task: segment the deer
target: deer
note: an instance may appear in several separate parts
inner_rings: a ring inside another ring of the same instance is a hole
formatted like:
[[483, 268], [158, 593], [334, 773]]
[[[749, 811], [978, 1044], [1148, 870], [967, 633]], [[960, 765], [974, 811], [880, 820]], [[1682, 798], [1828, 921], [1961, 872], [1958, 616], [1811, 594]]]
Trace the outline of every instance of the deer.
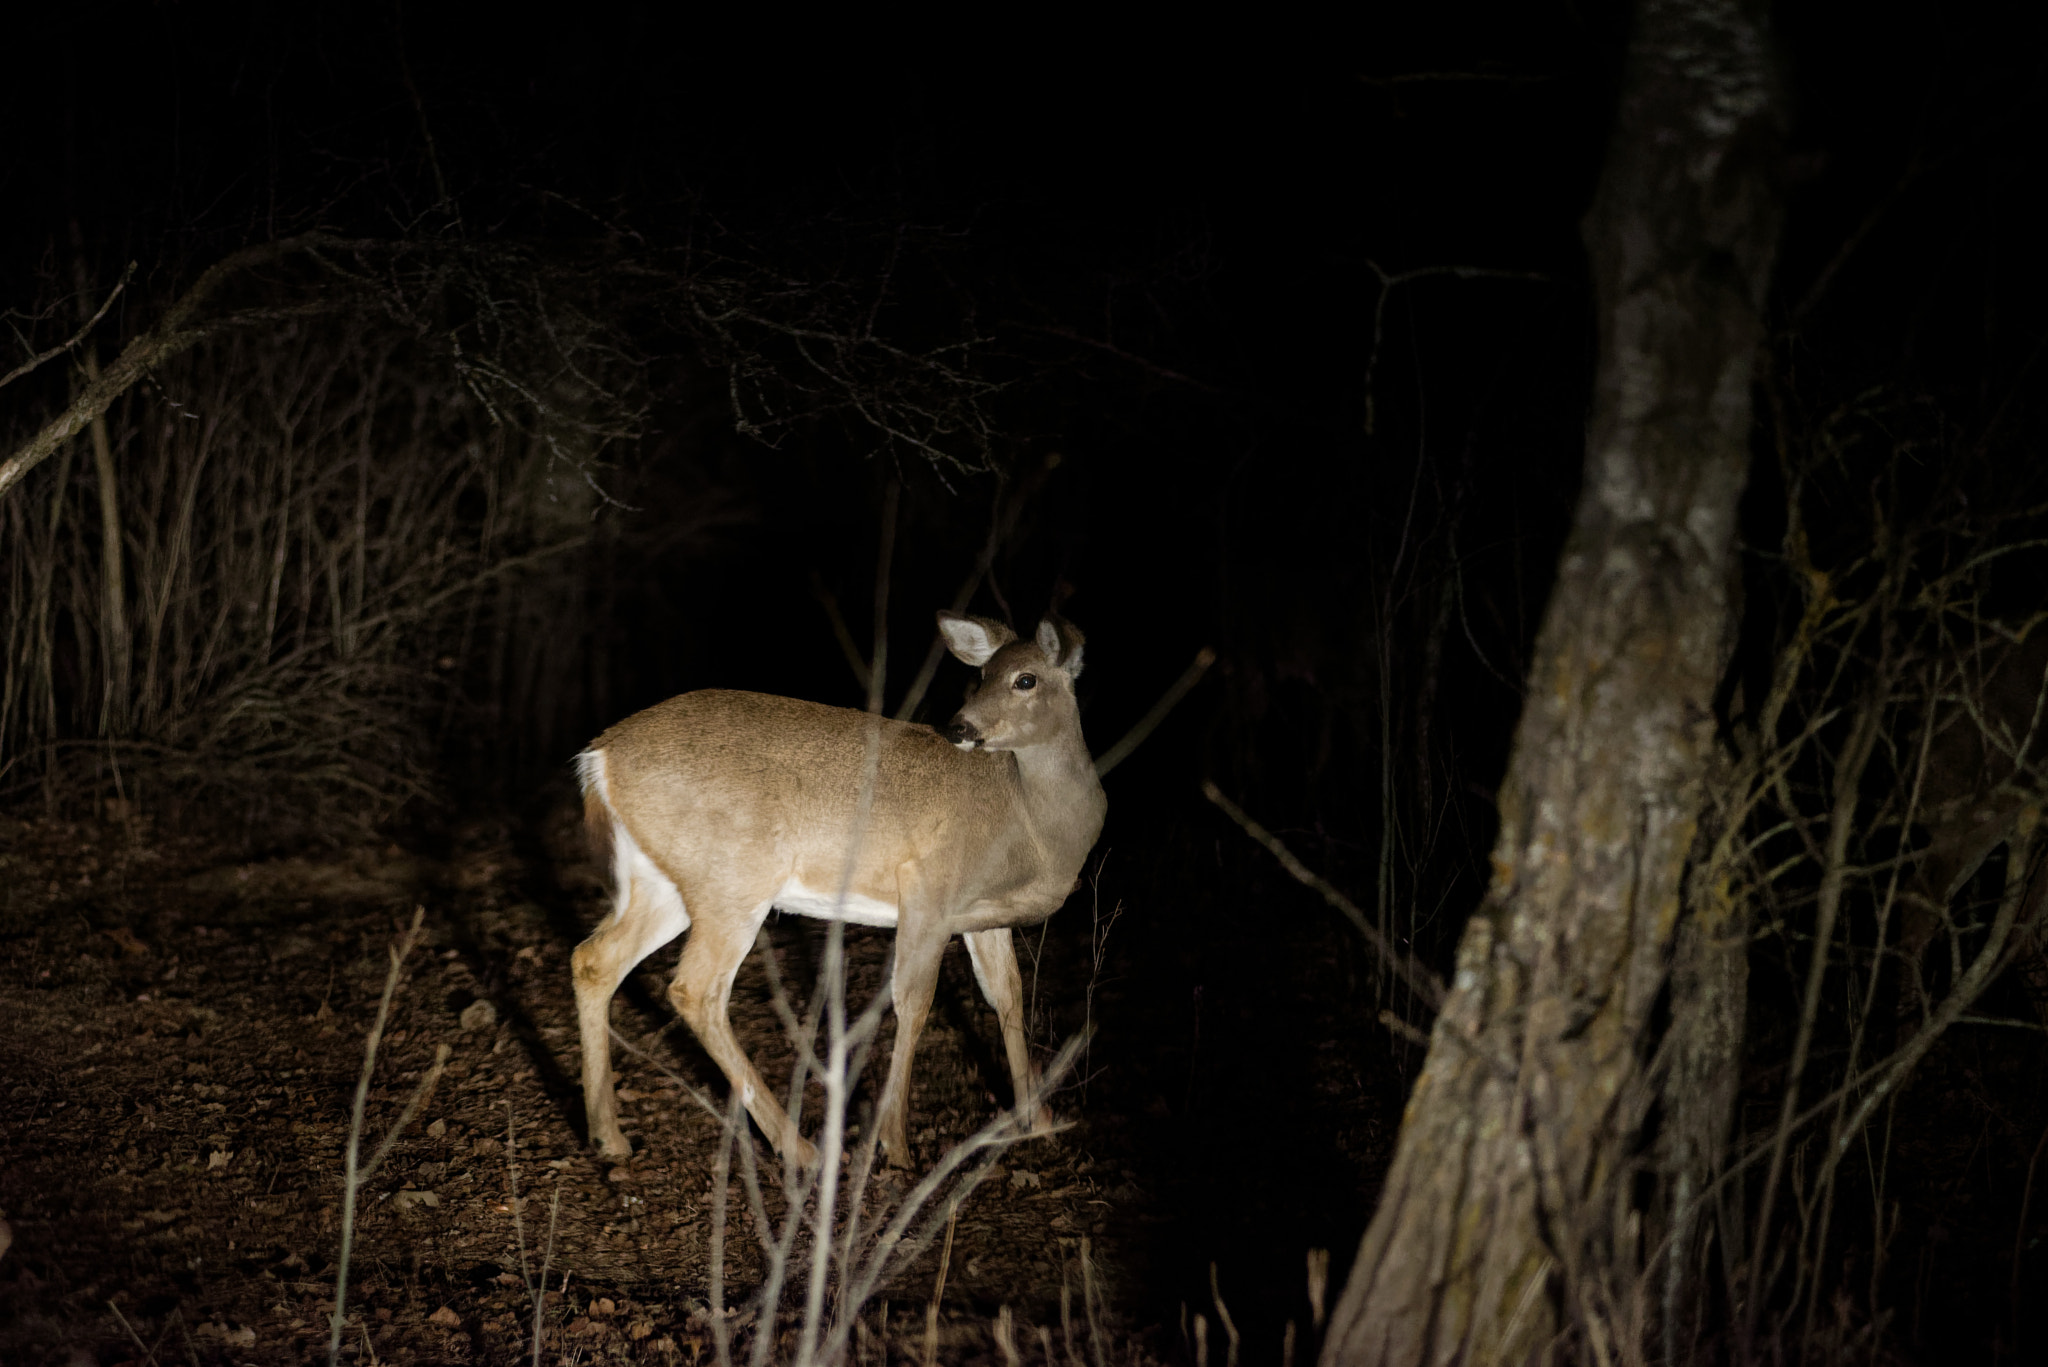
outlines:
[[[1011, 930], [1041, 924], [1065, 903], [1101, 830], [1108, 804], [1083, 737], [1073, 686], [1083, 667], [1084, 636], [1051, 615], [1026, 639], [996, 620], [940, 611], [937, 628], [951, 654], [979, 672], [959, 710], [942, 730], [793, 698], [729, 690], [690, 691], [627, 718], [604, 732], [576, 757], [591, 836], [611, 859], [612, 911], [572, 955], [589, 1140], [610, 1161], [631, 1156], [616, 1111], [609, 1033], [610, 1004], [620, 981], [653, 951], [689, 932], [667, 995], [784, 1163], [815, 1166], [818, 1153], [783, 1109], [734, 1035], [727, 1013], [731, 984], [771, 910], [895, 930], [889, 991], [897, 1029], [876, 1116], [880, 1146], [891, 1166], [908, 1167], [907, 1116], [912, 1062], [950, 939], [964, 938], [976, 980], [998, 1018], [1017, 1107], [1033, 1104], [1036, 1075], [1025, 1036], [1024, 997]], [[872, 788], [865, 822], [857, 819], [873, 753]], [[1034, 1133], [1051, 1128], [1042, 1107], [1028, 1119]]]

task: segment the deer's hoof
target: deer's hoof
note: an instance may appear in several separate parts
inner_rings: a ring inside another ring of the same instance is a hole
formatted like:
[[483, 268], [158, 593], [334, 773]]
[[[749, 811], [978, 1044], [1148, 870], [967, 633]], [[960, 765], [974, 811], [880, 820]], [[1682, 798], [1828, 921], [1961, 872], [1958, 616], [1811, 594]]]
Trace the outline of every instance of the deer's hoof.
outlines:
[[622, 1134], [615, 1133], [609, 1136], [598, 1136], [596, 1144], [597, 1150], [604, 1159], [614, 1162], [622, 1162], [630, 1158], [633, 1152], [632, 1147]]
[[1060, 1128], [1058, 1119], [1049, 1106], [1040, 1106], [1032, 1118], [1031, 1131], [1032, 1136], [1044, 1136]]
[[815, 1169], [818, 1165], [820, 1160], [819, 1152], [814, 1144], [800, 1137], [795, 1137], [785, 1149], [783, 1156], [786, 1162], [794, 1163], [799, 1169], [807, 1171]]

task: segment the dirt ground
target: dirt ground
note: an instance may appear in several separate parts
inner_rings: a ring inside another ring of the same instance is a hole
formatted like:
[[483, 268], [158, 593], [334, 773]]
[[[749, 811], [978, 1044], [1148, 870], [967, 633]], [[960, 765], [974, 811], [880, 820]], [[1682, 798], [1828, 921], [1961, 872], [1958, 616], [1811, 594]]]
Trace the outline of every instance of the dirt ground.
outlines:
[[[622, 1059], [619, 1093], [638, 1152], [626, 1165], [605, 1164], [582, 1145], [568, 956], [579, 930], [519, 893], [531, 871], [499, 831], [469, 829], [457, 858], [438, 864], [389, 848], [209, 869], [190, 867], [203, 852], [55, 824], [15, 828], [6, 860], [9, 979], [1, 1004], [12, 1025], [0, 1198], [16, 1240], [0, 1278], [7, 1362], [145, 1359], [121, 1321], [160, 1355], [257, 1362], [303, 1360], [324, 1346], [350, 1101], [395, 936], [412, 905], [426, 906], [426, 945], [408, 966], [372, 1087], [365, 1149], [382, 1138], [441, 1043], [453, 1050], [442, 1081], [363, 1195], [348, 1342], [397, 1360], [511, 1356], [529, 1339], [531, 1308], [520, 1266], [538, 1274], [554, 1209], [548, 1317], [567, 1346], [663, 1359], [704, 1354], [710, 1184], [718, 1125], [655, 1068]], [[1058, 1306], [1062, 1269], [1079, 1293], [1078, 1239], [1114, 1264], [1110, 1214], [1137, 1196], [1123, 1173], [1090, 1159], [1071, 1133], [1019, 1147], [960, 1212], [947, 1284], [956, 1303], [1003, 1299], [1030, 1316]], [[939, 1019], [923, 1041], [912, 1117], [920, 1166], [993, 1115], [993, 1099], [953, 1024]], [[736, 986], [733, 1022], [767, 1076], [787, 1075], [789, 1057], [758, 952]], [[621, 992], [620, 1029], [640, 1038], [672, 1027], [659, 976], [668, 955]], [[726, 1276], [735, 1300], [759, 1283], [762, 1260], [738, 1181]], [[764, 942], [791, 983], [810, 982], [813, 944], [803, 923], [778, 922]], [[725, 1095], [685, 1032], [650, 1041], [656, 1056], [716, 1097]], [[880, 985], [887, 939], [857, 934], [851, 987], [861, 997]], [[590, 868], [565, 861], [571, 903], [587, 924], [603, 899]], [[905, 1331], [920, 1334], [930, 1270], [897, 1293]], [[782, 1213], [772, 1157], [762, 1148], [771, 1220]], [[526, 1199], [515, 1227], [514, 1183]]]
[[[715, 1120], [684, 1098], [678, 1079], [722, 1101], [725, 1086], [661, 995], [675, 949], [655, 955], [621, 991], [613, 1022], [672, 1073], [622, 1057], [618, 1096], [635, 1157], [614, 1167], [584, 1147], [568, 954], [605, 902], [565, 809], [532, 833], [485, 821], [460, 829], [438, 859], [384, 846], [221, 866], [201, 843], [156, 838], [142, 825], [39, 822], [0, 829], [0, 1004], [12, 1034], [0, 1072], [0, 1205], [14, 1239], [0, 1266], [0, 1363], [302, 1362], [325, 1354], [350, 1106], [393, 941], [415, 906], [425, 908], [424, 944], [407, 964], [371, 1089], [364, 1152], [381, 1141], [441, 1044], [453, 1051], [443, 1078], [362, 1194], [344, 1352], [355, 1361], [511, 1361], [530, 1345], [530, 1279], [547, 1260], [547, 1360], [705, 1361]], [[960, 1208], [946, 1274], [945, 1360], [996, 1360], [987, 1316], [1013, 1306], [1027, 1362], [1060, 1342], [1062, 1285], [1080, 1322], [1082, 1239], [1118, 1362], [1167, 1353], [1178, 1328], [1139, 1334], [1126, 1310], [1146, 1302], [1161, 1325], [1170, 1294], [1138, 1287], [1178, 1258], [1183, 1282], [1230, 1241], [1227, 1215], [1159, 1165], [1144, 1136], [1198, 1108], [1203, 1070], [1174, 1054], [1159, 1094], [1105, 1118], [1102, 1089], [1061, 1099], [1068, 1132], [1015, 1147]], [[994, 1026], [956, 946], [920, 1054], [911, 1110], [918, 1170], [996, 1114], [1006, 1088]], [[820, 933], [813, 923], [776, 917], [735, 987], [734, 1026], [769, 1079], [788, 1076], [790, 1052], [771, 1005], [766, 954], [792, 986], [812, 983]], [[938, 1257], [931, 1249], [888, 1290], [889, 1360], [918, 1356]], [[726, 1304], [743, 1303], [761, 1278], [761, 1248], [735, 1181], [726, 1260]], [[882, 984], [888, 937], [866, 930], [852, 935], [851, 995], [862, 1001]], [[1105, 1010], [1116, 990], [1069, 983], [1066, 995]], [[772, 1155], [759, 1143], [772, 1219], [780, 1213]], [[1210, 1247], [1182, 1247], [1190, 1215]], [[1279, 1295], [1303, 1299], [1296, 1270]], [[1259, 1197], [1244, 1218], [1270, 1217]]]

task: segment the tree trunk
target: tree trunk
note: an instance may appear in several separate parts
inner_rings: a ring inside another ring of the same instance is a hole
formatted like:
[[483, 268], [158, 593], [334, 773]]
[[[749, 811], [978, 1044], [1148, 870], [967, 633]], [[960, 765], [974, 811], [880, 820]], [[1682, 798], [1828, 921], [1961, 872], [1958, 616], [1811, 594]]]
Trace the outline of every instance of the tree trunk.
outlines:
[[[1779, 110], [1761, 6], [1730, 0], [1648, 0], [1637, 10], [1605, 172], [1584, 229], [1594, 282], [1600, 352], [1582, 492], [1537, 646], [1526, 706], [1503, 787], [1492, 883], [1458, 948], [1455, 984], [1436, 1023], [1381, 1201], [1329, 1327], [1324, 1364], [1520, 1363], [1552, 1350], [1605, 1362], [1651, 1335], [1665, 1286], [1653, 1278], [1654, 1232], [1669, 1214], [1643, 1210], [1644, 1130], [1663, 1068], [1653, 1007], [1669, 1000], [1681, 1049], [1694, 1025], [1682, 1015], [1716, 1010], [1697, 990], [1665, 996], [1715, 733], [1712, 704], [1730, 641], [1736, 517], [1751, 437], [1751, 383], [1780, 212], [1773, 185]], [[1724, 1035], [1725, 1013], [1698, 1025]]]

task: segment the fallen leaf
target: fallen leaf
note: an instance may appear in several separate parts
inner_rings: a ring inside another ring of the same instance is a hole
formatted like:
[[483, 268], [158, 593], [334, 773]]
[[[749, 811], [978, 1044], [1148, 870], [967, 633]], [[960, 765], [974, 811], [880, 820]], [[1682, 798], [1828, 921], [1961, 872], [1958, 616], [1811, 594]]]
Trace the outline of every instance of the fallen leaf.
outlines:
[[442, 1137], [446, 1132], [447, 1127], [446, 1121], [437, 1119], [426, 1128], [429, 1136], [436, 1138]]
[[444, 1305], [427, 1317], [429, 1323], [446, 1328], [455, 1328], [460, 1326], [461, 1321], [459, 1316], [449, 1307]]
[[129, 928], [117, 926], [105, 929], [103, 933], [107, 935], [126, 956], [140, 956], [148, 954], [148, 948]]
[[479, 998], [464, 1009], [459, 1018], [460, 1028], [466, 1032], [490, 1028], [497, 1023], [497, 1012], [495, 1007], [489, 1000]]
[[591, 1304], [590, 1309], [591, 1314], [599, 1316], [609, 1316], [615, 1314], [617, 1308], [615, 1302], [609, 1298], [601, 1298]]
[[231, 1160], [233, 1154], [222, 1150], [214, 1150], [208, 1156], [208, 1170], [217, 1170], [227, 1167]]
[[392, 1198], [393, 1207], [401, 1210], [410, 1209], [416, 1206], [424, 1206], [435, 1209], [440, 1203], [440, 1197], [432, 1191], [402, 1190], [395, 1193]]

